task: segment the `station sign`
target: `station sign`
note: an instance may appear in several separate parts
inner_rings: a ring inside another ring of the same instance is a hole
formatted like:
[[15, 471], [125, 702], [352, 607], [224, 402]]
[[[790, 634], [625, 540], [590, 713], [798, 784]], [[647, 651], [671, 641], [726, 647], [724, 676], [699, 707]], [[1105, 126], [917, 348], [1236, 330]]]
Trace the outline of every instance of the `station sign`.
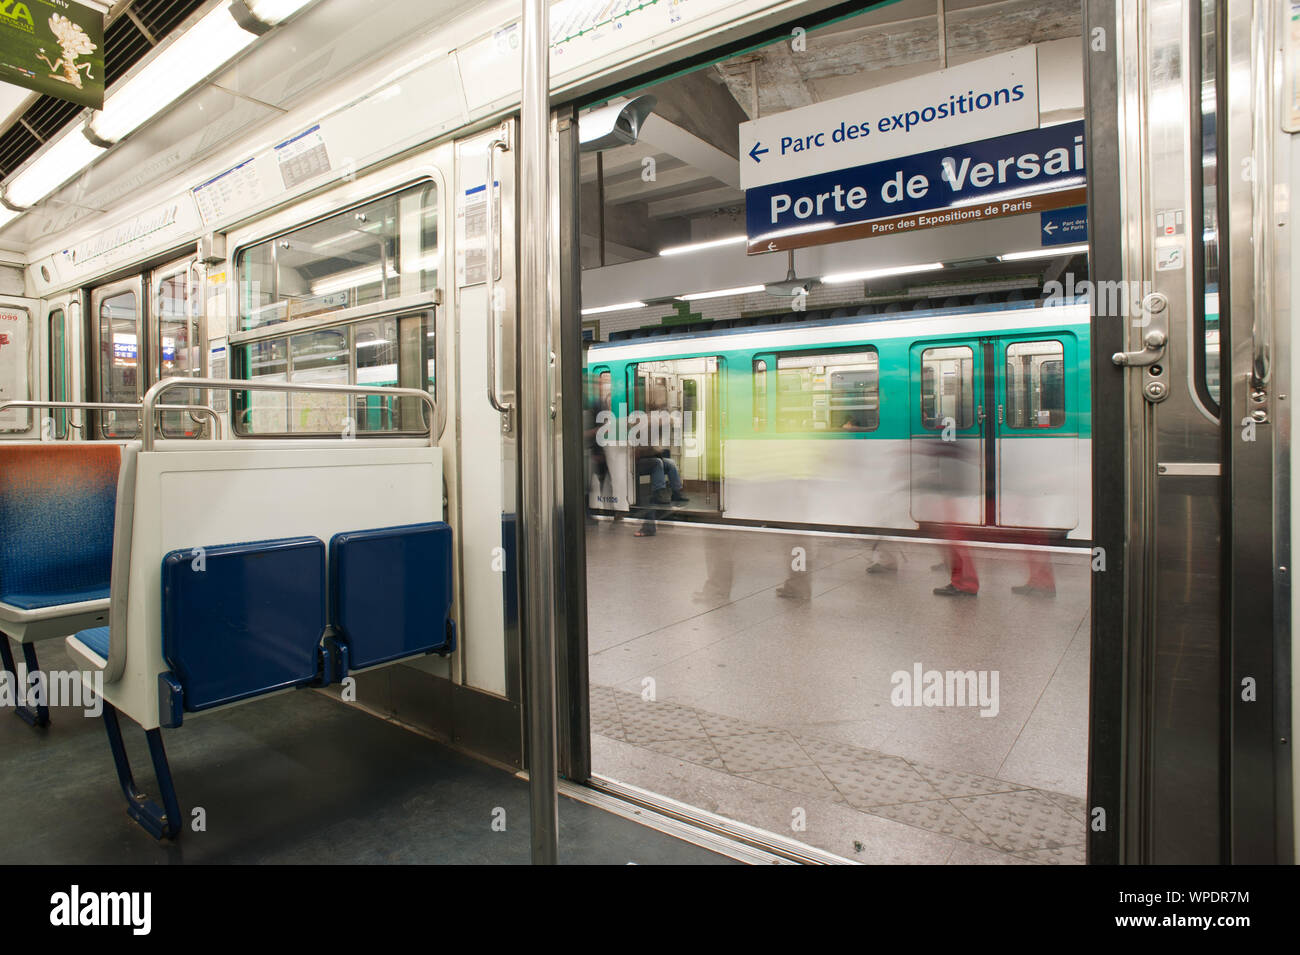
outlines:
[[771, 184], [746, 190], [747, 252], [755, 254], [1074, 206], [1085, 202], [1086, 183], [1084, 125], [1081, 120], [966, 143]]
[[1041, 245], [1046, 246], [1076, 244], [1088, 241], [1087, 211], [1086, 204], [1040, 213]]
[[0, 3], [0, 80], [87, 107], [102, 109], [104, 98], [104, 17], [100, 11], [69, 0], [15, 0]]
[[1039, 127], [1037, 53], [1033, 46], [740, 124], [740, 185], [745, 190], [926, 151], [940, 147]]

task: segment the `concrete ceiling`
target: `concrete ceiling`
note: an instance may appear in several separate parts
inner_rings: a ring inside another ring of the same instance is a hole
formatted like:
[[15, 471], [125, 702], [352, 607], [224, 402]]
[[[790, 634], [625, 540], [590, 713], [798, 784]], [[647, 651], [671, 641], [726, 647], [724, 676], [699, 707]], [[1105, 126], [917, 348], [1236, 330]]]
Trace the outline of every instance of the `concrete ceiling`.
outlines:
[[[883, 85], [940, 69], [937, 0], [904, 0], [808, 32], [805, 49], [796, 52], [786, 40], [642, 90], [657, 97], [655, 111], [636, 143], [602, 153], [605, 206], [603, 260], [600, 254], [600, 219], [595, 155], [582, 157], [584, 266], [591, 267], [654, 255], [666, 246], [744, 232], [743, 197], [738, 180], [738, 126], [743, 122]], [[1078, 0], [947, 0], [945, 14], [947, 63], [951, 66], [1025, 46], [1082, 36]]]

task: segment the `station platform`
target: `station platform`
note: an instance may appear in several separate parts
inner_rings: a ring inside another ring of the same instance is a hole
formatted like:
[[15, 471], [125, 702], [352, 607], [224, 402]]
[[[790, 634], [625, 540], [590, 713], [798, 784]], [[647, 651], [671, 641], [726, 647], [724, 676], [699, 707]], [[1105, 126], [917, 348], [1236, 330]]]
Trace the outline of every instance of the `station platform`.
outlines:
[[[1029, 573], [1023, 548], [967, 544], [981, 582], [978, 597], [936, 597], [932, 589], [949, 581], [942, 544], [767, 532], [659, 521], [655, 537], [634, 537], [642, 522], [601, 520], [587, 526], [593, 772], [862, 862], [1081, 864], [1084, 860], [1088, 715], [1090, 550], [1051, 548], [1040, 552], [1055, 580], [1055, 596], [1013, 594]], [[919, 670], [983, 672], [991, 705], [894, 705], [897, 673], [911, 677]], [[867, 573], [876, 558], [898, 570]]]
[[[8, 765], [0, 792], [0, 813], [9, 823], [0, 850], [0, 864], [266, 864], [446, 863], [463, 864], [525, 864], [530, 861], [528, 781], [315, 691], [307, 689], [212, 713], [164, 737], [187, 826], [175, 842], [155, 842], [127, 817], [101, 719], [86, 717], [80, 709], [52, 708], [50, 728], [35, 732], [12, 713], [0, 710], [0, 742]], [[560, 862], [571, 864], [740, 864], [733, 859], [576, 799], [560, 797]], [[155, 792], [142, 732], [124, 723], [124, 734], [140, 786]], [[72, 667], [59, 645], [42, 644], [42, 668], [50, 670]], [[196, 807], [205, 810], [206, 831], [194, 832], [189, 825]], [[504, 809], [505, 831], [492, 829]]]

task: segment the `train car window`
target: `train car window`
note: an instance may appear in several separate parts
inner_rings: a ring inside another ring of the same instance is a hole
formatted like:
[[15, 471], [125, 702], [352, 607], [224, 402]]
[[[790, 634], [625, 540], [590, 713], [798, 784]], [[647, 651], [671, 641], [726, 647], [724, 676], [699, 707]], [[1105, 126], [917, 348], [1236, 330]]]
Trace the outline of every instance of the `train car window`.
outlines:
[[1063, 345], [1059, 340], [1011, 343], [1007, 345], [1006, 427], [1016, 429], [1057, 428], [1065, 423], [1064, 352]]
[[875, 431], [879, 425], [879, 385], [878, 354], [874, 346], [859, 351], [810, 354], [798, 353], [777, 356], [777, 431], [787, 433], [849, 433]]
[[921, 401], [922, 423], [927, 430], [942, 430], [950, 419], [958, 429], [968, 429], [974, 424], [974, 352], [966, 345], [924, 349], [921, 356]]
[[[203, 345], [195, 307], [198, 291], [192, 284], [192, 270], [186, 269], [163, 278], [156, 287], [155, 312], [158, 323], [157, 362], [158, 380], [170, 377], [196, 377], [202, 374]], [[184, 421], [187, 416], [181, 413], [165, 413], [162, 417], [162, 428], [165, 435], [172, 437], [194, 434], [195, 426]], [[167, 395], [167, 401], [180, 404], [202, 404], [202, 391], [196, 390], [175, 390]]]
[[[380, 386], [396, 386], [398, 382], [399, 343], [397, 317], [386, 316], [357, 324], [354, 328], [355, 343], [356, 383]], [[392, 400], [378, 396], [357, 396], [355, 400], [356, 431], [388, 431], [394, 429], [397, 411]]]
[[[348, 332], [344, 327], [312, 331], [289, 338], [290, 382], [348, 384], [350, 375]], [[290, 393], [290, 430], [295, 433], [315, 434], [355, 432], [355, 420], [350, 413], [349, 396], [340, 395]]]
[[247, 247], [237, 254], [241, 330], [248, 330], [432, 290], [437, 287], [438, 239], [438, 211], [436, 186], [426, 183], [386, 196]]
[[753, 431], [767, 431], [767, 361], [762, 359], [754, 359], [753, 364]]
[[[99, 343], [100, 401], [133, 403], [138, 400], [138, 381], [141, 344], [138, 340], [137, 327], [139, 304], [135, 290], [125, 290], [101, 300], [98, 312]], [[135, 437], [139, 431], [138, 416], [131, 412], [104, 412], [104, 437]]]
[[[434, 389], [436, 382], [436, 343], [432, 312], [419, 312], [382, 317], [253, 342], [236, 350], [241, 375], [252, 379], [306, 383], [359, 384]], [[272, 392], [247, 392], [239, 396], [235, 430], [246, 435], [393, 433], [419, 432], [424, 428], [424, 410], [416, 399], [396, 401], [378, 396], [359, 396], [300, 393], [289, 396]]]
[[[49, 356], [50, 400], [57, 401], [69, 401], [69, 374], [67, 364], [66, 322], [64, 309], [55, 309], [49, 315]], [[68, 412], [56, 409], [51, 409], [55, 438], [61, 440], [67, 437], [68, 429]]]
[[[286, 393], [257, 391], [234, 394], [233, 407], [239, 410], [235, 420], [236, 431], [247, 434], [281, 434], [289, 432], [288, 402]], [[288, 380], [288, 362], [287, 339], [277, 338], [250, 343], [234, 352], [242, 364], [243, 377], [253, 380], [272, 382], [284, 382]]]

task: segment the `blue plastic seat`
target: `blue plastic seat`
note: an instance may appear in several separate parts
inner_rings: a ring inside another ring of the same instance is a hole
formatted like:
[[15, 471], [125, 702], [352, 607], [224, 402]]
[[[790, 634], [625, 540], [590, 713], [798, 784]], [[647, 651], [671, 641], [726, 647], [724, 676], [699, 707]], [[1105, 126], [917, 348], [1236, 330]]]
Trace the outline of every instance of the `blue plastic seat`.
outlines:
[[109, 587], [93, 587], [84, 589], [63, 591], [50, 591], [32, 594], [18, 593], [7, 593], [0, 597], [0, 601], [23, 610], [32, 610], [74, 604], [83, 602], [109, 599], [110, 591]]
[[301, 537], [220, 546], [172, 551], [162, 561], [163, 651], [185, 711], [193, 712], [290, 687], [309, 684], [318, 678], [319, 648], [326, 624], [325, 547], [317, 537]]
[[0, 602], [25, 610], [39, 609], [108, 597], [116, 494], [122, 448], [109, 444], [53, 444], [0, 448], [0, 561]]
[[338, 533], [330, 541], [330, 584], [333, 622], [341, 643], [347, 647], [350, 668], [364, 668], [423, 653], [449, 651], [454, 643], [448, 621], [453, 595], [452, 578], [453, 557], [451, 528], [444, 521], [420, 524]]
[[78, 640], [106, 661], [109, 655], [110, 635], [109, 627], [99, 627], [81, 631], [75, 635]]

